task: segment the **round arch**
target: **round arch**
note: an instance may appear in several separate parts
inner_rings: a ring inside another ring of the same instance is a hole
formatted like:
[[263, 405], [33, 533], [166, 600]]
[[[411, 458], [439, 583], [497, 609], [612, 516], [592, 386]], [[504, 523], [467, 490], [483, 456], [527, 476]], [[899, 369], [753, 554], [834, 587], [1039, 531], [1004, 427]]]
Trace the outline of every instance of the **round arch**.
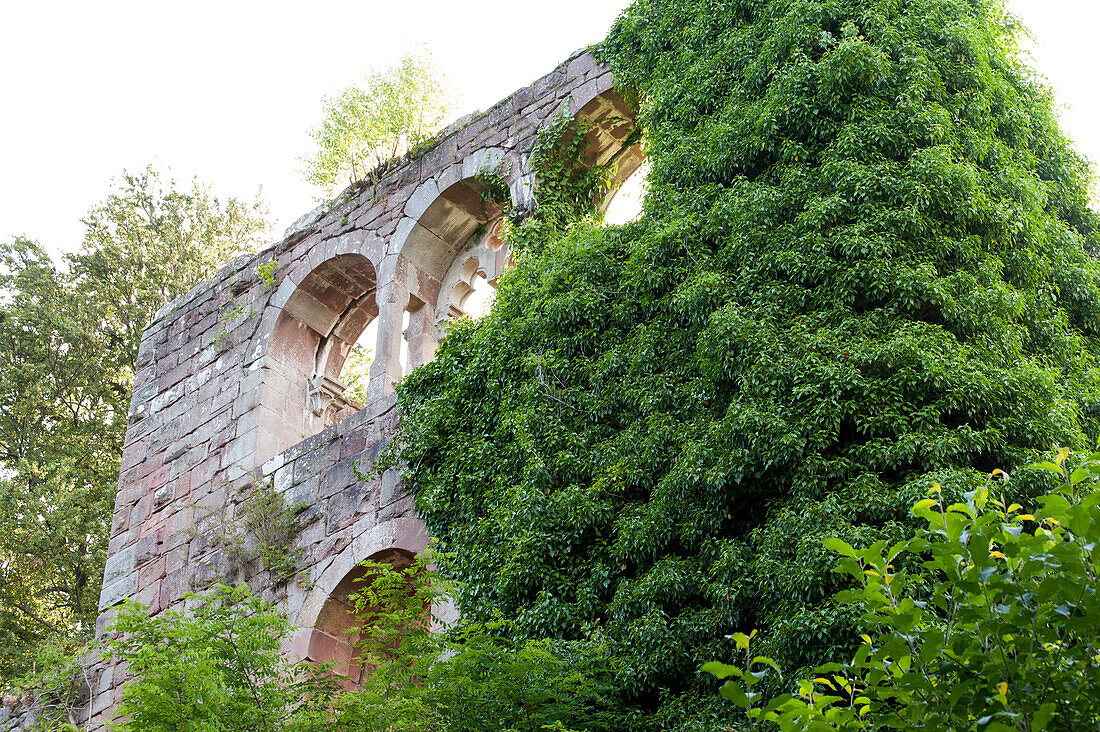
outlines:
[[258, 427], [258, 456], [262, 462], [363, 407], [343, 396], [344, 389], [339, 377], [346, 358], [366, 327], [379, 314], [376, 300], [377, 278], [375, 263], [359, 252], [336, 253], [307, 270], [293, 273], [283, 281], [283, 304], [274, 320], [265, 355]]
[[[422, 522], [412, 517], [403, 517], [372, 526], [358, 536], [324, 566], [323, 570], [313, 578], [313, 584], [292, 619], [297, 629], [289, 650], [295, 657], [319, 663], [333, 662], [337, 670], [356, 684], [363, 670], [355, 646], [359, 639], [354, 629], [362, 622], [355, 612], [355, 604], [351, 596], [358, 590], [360, 581], [368, 572], [359, 564], [365, 560], [389, 564], [399, 570], [407, 568], [427, 548], [427, 534]], [[436, 609], [437, 613], [453, 620], [454, 612], [450, 604]]]
[[[394, 330], [401, 341], [380, 346], [380, 357], [389, 365], [379, 365], [379, 390], [392, 389], [392, 383], [412, 369], [430, 360], [442, 336], [441, 323], [448, 318], [464, 314], [461, 307], [451, 307], [454, 288], [470, 287], [474, 282], [455, 271], [472, 258], [480, 263], [474, 274], [480, 274], [492, 286], [509, 257], [496, 232], [508, 206], [518, 206], [530, 198], [531, 183], [526, 159], [502, 148], [485, 148], [457, 162], [419, 186], [410, 197], [388, 249], [395, 256], [380, 277], [393, 283], [380, 287], [379, 301], [384, 310], [381, 323], [402, 321]], [[495, 200], [492, 179], [506, 186], [508, 201]]]

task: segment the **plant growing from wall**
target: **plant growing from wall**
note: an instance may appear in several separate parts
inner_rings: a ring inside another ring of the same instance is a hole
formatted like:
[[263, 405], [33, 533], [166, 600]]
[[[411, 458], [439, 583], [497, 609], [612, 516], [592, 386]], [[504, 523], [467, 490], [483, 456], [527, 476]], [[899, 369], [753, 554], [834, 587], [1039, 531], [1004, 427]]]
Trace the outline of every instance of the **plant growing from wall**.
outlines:
[[[995, 466], [1015, 470], [1055, 443], [1081, 448], [1099, 434], [1100, 269], [1087, 252], [1100, 245], [1096, 216], [1087, 206], [1087, 168], [1058, 129], [1048, 96], [1017, 61], [997, 3], [990, 0], [739, 0], [721, 3], [639, 1], [621, 17], [600, 51], [622, 84], [638, 89], [652, 172], [644, 216], [623, 228], [583, 222], [558, 228], [530, 218], [512, 232], [518, 263], [499, 285], [492, 315], [454, 327], [431, 363], [410, 374], [398, 389], [403, 418], [398, 445], [420, 512], [444, 552], [443, 571], [457, 582], [464, 623], [511, 617], [518, 638], [587, 641], [598, 627], [616, 663], [624, 729], [711, 729], [732, 725], [741, 713], [720, 703], [696, 669], [706, 660], [732, 655], [731, 634], [760, 628], [757, 655], [772, 657], [794, 677], [824, 662], [849, 660], [861, 613], [833, 599], [842, 582], [822, 541], [828, 535], [858, 546], [905, 541], [919, 526], [908, 511], [934, 480], [953, 501], [978, 487]], [[1004, 497], [1020, 503], [1044, 490], [1042, 482], [1022, 473]], [[772, 695], [781, 689], [771, 676], [759, 688]]]
[[220, 351], [227, 348], [230, 334], [241, 324], [256, 314], [255, 310], [237, 297], [233, 297], [218, 310], [218, 330], [215, 335], [213, 342], [214, 348]]
[[586, 157], [590, 143], [589, 134], [592, 130], [592, 123], [572, 118], [564, 107], [539, 132], [530, 155], [531, 166], [536, 171], [536, 193], [540, 216], [553, 225], [560, 226], [594, 215], [599, 202], [609, 189], [612, 172], [611, 166], [594, 166], [586, 163]]
[[278, 260], [272, 260], [260, 264], [256, 266], [255, 271], [257, 277], [267, 290], [273, 289], [276, 285], [276, 273], [279, 268]]
[[130, 677], [122, 687], [122, 698], [116, 710], [115, 728], [121, 732], [190, 732], [194, 731], [245, 732], [302, 732], [329, 729], [331, 703], [339, 690], [338, 681], [329, 671], [306, 662], [291, 663], [282, 653], [281, 643], [290, 633], [292, 626], [271, 607], [251, 595], [246, 587], [219, 586], [206, 596], [192, 596], [196, 606], [187, 614], [168, 609], [150, 618], [145, 607], [131, 601], [123, 606], [110, 629], [119, 635], [106, 643], [107, 652], [125, 663]]
[[512, 209], [512, 203], [510, 189], [506, 179], [507, 171], [504, 167], [496, 169], [485, 167], [478, 171], [474, 176], [475, 180], [482, 188], [480, 195], [483, 216], [488, 219], [488, 206], [492, 205], [500, 208], [506, 214]]
[[[1072, 456], [1068, 450], [1058, 450], [1053, 460], [1031, 467], [1057, 475], [1058, 490], [1037, 499], [1034, 514], [996, 497], [1005, 487], [1008, 476], [970, 492], [959, 502], [946, 501], [938, 484], [912, 509], [925, 525], [917, 537], [890, 545], [880, 541], [861, 548], [832, 537], [824, 545], [841, 557], [837, 571], [850, 577], [855, 587], [840, 594], [837, 599], [860, 610], [871, 635], [864, 636], [851, 661], [820, 666], [812, 678], [799, 681], [797, 693], [777, 696], [764, 705], [753, 688], [775, 662], [749, 653], [750, 637], [736, 638], [745, 655], [745, 665], [707, 664], [702, 669], [727, 680], [720, 693], [748, 711], [749, 718], [783, 730], [857, 730], [980, 729], [996, 732], [1091, 729], [1100, 724], [1100, 584], [1096, 549], [1100, 539], [1100, 452]], [[936, 579], [927, 595], [923, 580], [915, 595], [909, 557]]]
[[209, 537], [213, 544], [221, 548], [230, 565], [230, 577], [248, 579], [256, 569], [269, 572], [274, 585], [283, 584], [297, 577], [301, 583], [309, 580], [301, 574], [302, 549], [294, 547], [294, 541], [298, 533], [298, 515], [308, 507], [301, 503], [288, 505], [283, 495], [275, 490], [270, 480], [259, 480], [241, 490], [248, 494], [236, 505], [233, 517], [228, 519], [224, 513], [218, 514], [218, 520]]

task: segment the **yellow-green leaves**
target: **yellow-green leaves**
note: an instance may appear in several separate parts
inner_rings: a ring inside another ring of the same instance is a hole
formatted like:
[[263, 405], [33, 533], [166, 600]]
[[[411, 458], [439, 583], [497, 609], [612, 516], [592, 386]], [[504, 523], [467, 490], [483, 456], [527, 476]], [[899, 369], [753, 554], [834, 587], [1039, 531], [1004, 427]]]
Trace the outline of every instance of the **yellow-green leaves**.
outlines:
[[[776, 696], [765, 709], [748, 703], [744, 671], [730, 674], [722, 695], [746, 709], [751, 718], [773, 722], [782, 730], [982, 729], [986, 730], [1091, 729], [1100, 718], [1100, 646], [1100, 605], [1096, 550], [1100, 540], [1100, 482], [1092, 480], [1077, 493], [1044, 495], [1035, 517], [1016, 514], [1020, 507], [1012, 504], [1006, 512], [1000, 498], [974, 499], [991, 492], [990, 484], [967, 493], [966, 510], [947, 511], [964, 522], [960, 531], [941, 531], [941, 521], [934, 518], [924, 536], [896, 545], [883, 556], [881, 542], [859, 549], [835, 539], [826, 539], [826, 546], [841, 555], [840, 569], [865, 582], [860, 589], [839, 594], [837, 599], [863, 609], [862, 622], [875, 631], [861, 636], [862, 642], [850, 663], [818, 666], [814, 680], [801, 680], [798, 693]], [[1070, 465], [1088, 464], [1095, 455], [1060, 450], [1051, 464], [1064, 476]], [[908, 566], [888, 580], [895, 564]], [[990, 475], [1008, 480], [1003, 470]], [[1051, 470], [1039, 463], [1030, 470]], [[914, 571], [923, 564], [924, 576]]]
[[373, 176], [374, 181], [386, 171], [379, 169], [407, 150], [423, 142], [437, 131], [448, 108], [448, 100], [439, 74], [426, 53], [421, 55], [407, 54], [383, 71], [376, 70], [366, 74], [360, 84], [349, 87], [335, 97], [325, 99], [322, 123], [310, 133], [317, 147], [314, 154], [301, 160], [305, 179], [323, 189], [322, 197], [329, 195], [337, 188]]

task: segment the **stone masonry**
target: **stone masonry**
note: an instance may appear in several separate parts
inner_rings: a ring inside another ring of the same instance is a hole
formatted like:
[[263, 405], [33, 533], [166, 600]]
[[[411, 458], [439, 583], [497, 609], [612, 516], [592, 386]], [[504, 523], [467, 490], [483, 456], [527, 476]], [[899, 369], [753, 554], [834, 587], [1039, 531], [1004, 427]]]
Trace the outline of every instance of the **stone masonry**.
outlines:
[[[317, 661], [332, 660], [352, 678], [358, 673], [348, 635], [348, 596], [358, 563], [369, 558], [402, 564], [426, 547], [427, 535], [396, 472], [362, 481], [355, 472], [367, 473], [399, 424], [393, 386], [411, 369], [431, 359], [447, 319], [462, 315], [477, 284], [492, 286], [509, 260], [497, 233], [502, 208], [482, 196], [486, 171], [506, 180], [515, 211], [531, 211], [538, 196], [529, 157], [537, 132], [559, 113], [591, 121], [589, 163], [615, 162], [620, 183], [643, 161], [639, 148], [622, 146], [633, 128], [633, 110], [614, 89], [610, 72], [584, 50], [485, 112], [465, 118], [443, 132], [431, 150], [402, 159], [376, 186], [356, 187], [292, 224], [282, 240], [258, 254], [239, 257], [196, 288], [161, 309], [145, 330], [139, 354], [100, 606], [98, 632], [102, 636], [122, 601], [134, 598], [154, 612], [187, 606], [186, 596], [219, 580], [244, 578], [267, 599], [277, 604], [297, 629], [287, 652]], [[268, 479], [290, 504], [304, 503], [295, 540], [308, 581], [277, 582], [259, 566], [235, 567], [214, 537], [219, 527], [231, 523], [254, 485]], [[119, 697], [124, 670], [110, 663], [90, 662], [91, 700], [77, 716], [83, 730], [103, 730]], [[351, 347], [377, 318], [365, 405], [347, 398], [339, 375]], [[24, 698], [0, 707], [0, 730], [24, 728], [33, 717], [33, 704]]]

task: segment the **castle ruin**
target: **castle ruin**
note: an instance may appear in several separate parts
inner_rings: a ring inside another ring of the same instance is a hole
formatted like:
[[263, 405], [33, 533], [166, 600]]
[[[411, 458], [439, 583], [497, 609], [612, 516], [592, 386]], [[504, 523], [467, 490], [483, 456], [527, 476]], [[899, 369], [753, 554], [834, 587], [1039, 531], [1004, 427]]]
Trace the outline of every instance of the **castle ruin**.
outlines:
[[[409, 370], [432, 359], [446, 320], [467, 314], [468, 303], [494, 285], [510, 257], [498, 234], [504, 208], [486, 196], [486, 172], [506, 182], [513, 210], [531, 210], [537, 193], [530, 157], [538, 131], [560, 113], [589, 122], [588, 164], [615, 163], [616, 183], [624, 181], [643, 162], [640, 148], [628, 144], [635, 112], [614, 89], [611, 72], [584, 50], [488, 110], [454, 124], [424, 153], [404, 157], [375, 185], [356, 187], [295, 223], [281, 241], [259, 253], [236, 258], [208, 280], [161, 309], [145, 330], [137, 362], [97, 627], [102, 636], [122, 601], [133, 598], [156, 612], [186, 606], [186, 595], [245, 572], [264, 598], [277, 604], [296, 629], [289, 652], [300, 658], [335, 662], [337, 672], [357, 674], [349, 634], [349, 595], [359, 562], [371, 559], [403, 564], [425, 548], [428, 536], [396, 471], [361, 481], [390, 440], [400, 419], [395, 408], [395, 385]], [[214, 537], [258, 481], [269, 481], [289, 504], [303, 504], [294, 544], [305, 581], [282, 581], [261, 566], [237, 567]], [[98, 661], [91, 672], [91, 699], [77, 721], [88, 731], [104, 730], [120, 694], [123, 670]], [[347, 397], [341, 376], [346, 357], [366, 331], [374, 336], [364, 404]], [[0, 709], [0, 729], [25, 729], [34, 713], [32, 706]]]

